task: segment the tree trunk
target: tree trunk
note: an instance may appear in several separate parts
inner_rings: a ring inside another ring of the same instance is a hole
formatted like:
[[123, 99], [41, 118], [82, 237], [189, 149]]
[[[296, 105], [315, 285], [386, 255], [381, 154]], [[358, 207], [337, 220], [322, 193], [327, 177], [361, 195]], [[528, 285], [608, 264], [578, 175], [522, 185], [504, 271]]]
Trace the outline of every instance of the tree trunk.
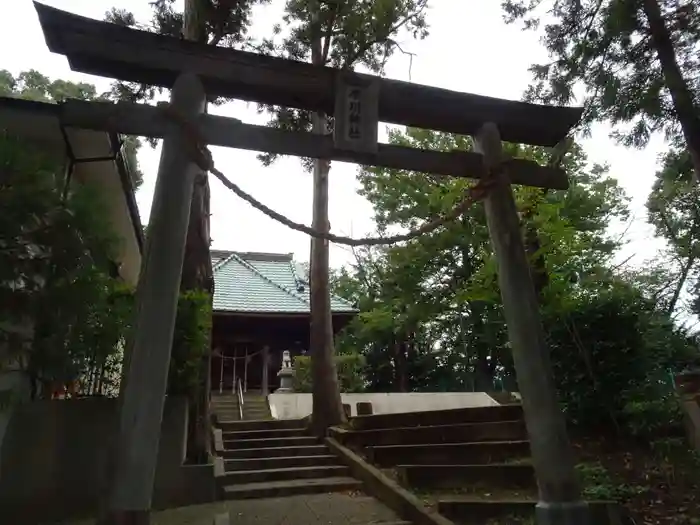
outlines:
[[[187, 237], [181, 284], [181, 292], [190, 291], [203, 291], [209, 293], [211, 302], [213, 297], [214, 287], [212, 268], [209, 246], [209, 214], [210, 195], [207, 174], [201, 174], [194, 186]], [[210, 386], [211, 353], [209, 351], [200, 365], [197, 387], [189, 401], [190, 405], [187, 451], [188, 459], [196, 463], [207, 463], [211, 451], [209, 402]], [[207, 339], [211, 342], [211, 332]]]
[[549, 276], [546, 268], [546, 264], [544, 255], [541, 251], [541, 243], [537, 228], [532, 222], [532, 217], [525, 217], [524, 243], [526, 252], [530, 265], [530, 270], [536, 294], [541, 305], [544, 291], [549, 283]]
[[490, 363], [491, 359], [491, 346], [487, 343], [486, 333], [487, 327], [483, 320], [484, 313], [483, 308], [478, 301], [472, 301], [469, 306], [470, 313], [473, 319], [471, 329], [472, 335], [469, 347], [469, 354], [471, 354], [473, 365], [473, 377], [474, 391], [491, 391], [493, 388], [493, 372]]
[[405, 340], [403, 334], [395, 334], [393, 343], [394, 359], [394, 391], [401, 393], [405, 393], [409, 391], [408, 385], [407, 354], [407, 345]]
[[[213, 300], [214, 284], [210, 251], [210, 191], [207, 173], [202, 173], [197, 178], [193, 190], [181, 282], [181, 292], [190, 291], [203, 291], [210, 294], [210, 301]], [[211, 452], [209, 396], [211, 383], [210, 378], [211, 354], [210, 351], [200, 365], [197, 388], [190, 400], [190, 412], [188, 433], [187, 454], [189, 459], [197, 463], [206, 463]], [[183, 37], [188, 40], [201, 42], [206, 41], [206, 28], [202, 1], [197, 0], [185, 0]], [[207, 338], [211, 342], [211, 331]]]
[[684, 286], [690, 272], [695, 262], [695, 257], [691, 255], [682, 269], [680, 277], [678, 282], [676, 286], [672, 297], [668, 305], [666, 310], [669, 315], [672, 315], [674, 311], [678, 301], [680, 297], [680, 294]]
[[670, 93], [676, 115], [681, 126], [688, 150], [693, 163], [695, 180], [700, 184], [700, 108], [695, 107], [693, 96], [688, 85], [682, 74], [677, 62], [676, 55], [669, 31], [665, 23], [658, 0], [644, 0], [643, 8], [649, 24], [652, 42], [660, 62], [667, 89]]
[[[310, 338], [313, 406], [312, 415], [312, 429], [317, 435], [324, 436], [328, 427], [340, 424], [345, 421], [334, 358], [334, 347], [329, 278], [329, 241], [311, 238], [310, 274]], [[327, 159], [318, 159], [314, 162], [313, 177], [313, 214], [312, 225], [315, 230], [329, 232], [328, 207], [328, 173], [331, 165]], [[326, 132], [326, 115], [316, 112], [312, 117], [314, 133], [322, 134]], [[312, 45], [312, 63], [323, 64], [320, 37]]]

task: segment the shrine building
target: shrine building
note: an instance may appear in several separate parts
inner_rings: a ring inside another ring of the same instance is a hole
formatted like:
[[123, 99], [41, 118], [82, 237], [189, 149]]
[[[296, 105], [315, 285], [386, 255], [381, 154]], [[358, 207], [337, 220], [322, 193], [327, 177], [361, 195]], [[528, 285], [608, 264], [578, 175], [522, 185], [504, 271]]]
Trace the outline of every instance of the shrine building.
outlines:
[[[212, 250], [211, 254], [215, 284], [213, 308], [211, 384], [214, 392], [233, 392], [236, 378], [241, 379], [243, 391], [253, 391], [266, 396], [278, 387], [277, 373], [281, 368], [283, 350], [289, 350], [292, 357], [305, 354], [308, 349], [310, 333], [310, 297], [307, 270], [294, 260], [292, 254], [256, 253]], [[346, 326], [358, 312], [353, 304], [337, 296], [331, 296], [334, 335]]]

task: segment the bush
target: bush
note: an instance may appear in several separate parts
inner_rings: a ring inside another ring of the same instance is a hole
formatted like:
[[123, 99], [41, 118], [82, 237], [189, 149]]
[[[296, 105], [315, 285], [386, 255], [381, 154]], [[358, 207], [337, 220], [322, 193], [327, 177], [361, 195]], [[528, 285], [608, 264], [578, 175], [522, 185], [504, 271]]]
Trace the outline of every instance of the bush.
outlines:
[[178, 302], [177, 314], [168, 380], [168, 387], [167, 394], [172, 395], [186, 395], [193, 403], [198, 386], [207, 379], [201, 376], [205, 369], [202, 365], [203, 360], [209, 355], [210, 349], [209, 335], [211, 328], [211, 298], [207, 292], [199, 291], [189, 291], [180, 295]]
[[684, 435], [683, 416], [680, 401], [673, 393], [659, 398], [650, 400], [634, 400], [625, 404], [622, 411], [622, 422], [627, 430], [632, 436], [644, 438], [646, 440], [680, 435]]
[[[335, 361], [340, 389], [340, 392], [355, 393], [364, 391], [365, 381], [365, 376], [364, 372], [365, 366], [364, 356], [357, 354], [350, 354], [336, 356]], [[294, 368], [295, 372], [294, 383], [295, 392], [306, 393], [312, 392], [311, 367], [311, 358], [308, 356], [298, 356], [294, 358]]]
[[684, 334], [674, 327], [670, 317], [641, 296], [637, 291], [623, 285], [616, 285], [593, 294], [577, 297], [569, 306], [550, 313], [546, 321], [555, 380], [569, 421], [576, 426], [592, 428], [618, 426], [624, 433], [641, 437], [674, 434], [683, 425], [669, 374], [669, 368], [680, 367], [697, 352]]

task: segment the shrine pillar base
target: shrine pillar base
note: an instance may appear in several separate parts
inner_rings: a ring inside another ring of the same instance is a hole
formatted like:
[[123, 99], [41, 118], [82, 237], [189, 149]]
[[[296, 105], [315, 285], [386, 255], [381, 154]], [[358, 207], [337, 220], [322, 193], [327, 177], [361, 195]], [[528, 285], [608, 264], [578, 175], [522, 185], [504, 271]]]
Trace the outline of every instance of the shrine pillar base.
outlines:
[[584, 501], [566, 502], [541, 502], [537, 503], [535, 510], [536, 520], [536, 525], [590, 525], [590, 513], [588, 503]]

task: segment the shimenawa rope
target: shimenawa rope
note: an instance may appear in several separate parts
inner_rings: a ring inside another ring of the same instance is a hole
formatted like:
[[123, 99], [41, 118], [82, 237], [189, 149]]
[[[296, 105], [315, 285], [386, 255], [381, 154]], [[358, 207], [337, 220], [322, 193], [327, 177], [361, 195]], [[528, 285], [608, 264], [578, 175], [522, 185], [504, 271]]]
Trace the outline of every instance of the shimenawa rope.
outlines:
[[212, 155], [202, 139], [196, 126], [181, 115], [168, 103], [157, 104], [162, 110], [167, 118], [177, 123], [181, 128], [187, 139], [187, 143], [190, 148], [193, 162], [201, 169], [211, 173], [219, 179], [224, 186], [258, 210], [270, 218], [292, 229], [306, 234], [312, 237], [348, 246], [370, 246], [387, 245], [407, 241], [432, 232], [461, 216], [471, 205], [483, 199], [494, 185], [498, 183], [497, 173], [493, 171], [467, 190], [463, 199], [449, 212], [426, 223], [421, 226], [406, 233], [385, 237], [375, 237], [353, 238], [320, 231], [301, 223], [295, 222], [265, 205], [229, 179], [219, 170], [215, 167]]

